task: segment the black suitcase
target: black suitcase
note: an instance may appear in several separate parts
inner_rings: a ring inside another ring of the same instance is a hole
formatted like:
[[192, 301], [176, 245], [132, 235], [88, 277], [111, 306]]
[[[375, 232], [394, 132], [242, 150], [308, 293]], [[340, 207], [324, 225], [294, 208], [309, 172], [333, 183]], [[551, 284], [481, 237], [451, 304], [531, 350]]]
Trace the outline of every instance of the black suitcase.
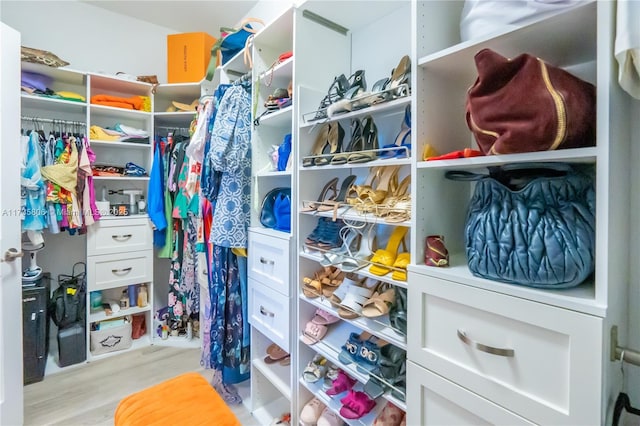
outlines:
[[63, 367], [79, 363], [85, 361], [86, 357], [86, 334], [84, 324], [79, 322], [58, 330], [57, 337], [59, 356], [59, 366]]
[[22, 292], [23, 340], [23, 375], [24, 385], [41, 381], [44, 377], [49, 347], [49, 322], [48, 307], [50, 287], [50, 275], [46, 272], [36, 282], [23, 281]]

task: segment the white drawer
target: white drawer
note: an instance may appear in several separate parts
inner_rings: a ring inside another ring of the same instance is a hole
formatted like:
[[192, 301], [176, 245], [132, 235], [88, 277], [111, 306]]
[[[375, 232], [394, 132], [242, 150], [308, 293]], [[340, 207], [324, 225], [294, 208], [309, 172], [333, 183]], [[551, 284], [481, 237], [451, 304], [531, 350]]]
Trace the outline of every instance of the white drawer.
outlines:
[[290, 352], [289, 337], [289, 330], [291, 326], [289, 319], [290, 315], [290, 298], [287, 297], [261, 284], [250, 278], [248, 282], [249, 288], [249, 312], [251, 325], [257, 329], [267, 337], [287, 352]]
[[[600, 391], [602, 387], [603, 327], [601, 318], [435, 278], [410, 273], [409, 280], [409, 315], [408, 358], [434, 372], [536, 423], [543, 424], [599, 424], [601, 417]], [[510, 355], [505, 350], [514, 351]]]
[[97, 222], [95, 225], [88, 228], [87, 243], [87, 254], [88, 256], [147, 250], [152, 249], [153, 238], [152, 229], [149, 220], [144, 218], [137, 218], [133, 219], [103, 220]]
[[285, 239], [259, 233], [255, 232], [249, 232], [248, 249], [248, 277], [254, 279], [287, 296], [290, 296], [290, 281], [289, 277], [290, 273], [290, 245], [288, 237]]
[[97, 256], [92, 256], [87, 258], [87, 278], [89, 291], [106, 289], [133, 284], [151, 282], [153, 281], [153, 250], [146, 250], [148, 251], [135, 252], [123, 254], [116, 254]]
[[407, 362], [407, 406], [412, 407], [407, 413], [407, 425], [487, 425], [533, 425], [533, 423], [433, 373], [411, 362]]

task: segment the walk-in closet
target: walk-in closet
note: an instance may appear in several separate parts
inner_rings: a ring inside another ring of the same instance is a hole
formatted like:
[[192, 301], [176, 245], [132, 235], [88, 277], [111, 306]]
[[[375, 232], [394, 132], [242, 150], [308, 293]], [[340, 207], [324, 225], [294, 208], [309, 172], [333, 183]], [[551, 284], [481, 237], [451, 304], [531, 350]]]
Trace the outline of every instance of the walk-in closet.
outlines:
[[640, 423], [640, 272], [635, 256], [640, 246], [640, 229], [637, 223], [640, 146], [640, 7], [639, 1], [442, 0], [255, 0], [202, 2], [8, 1], [0, 5], [1, 36], [0, 109], [0, 424], [148, 424], [157, 421], [218, 425], [393, 426], [502, 424], [632, 425]]

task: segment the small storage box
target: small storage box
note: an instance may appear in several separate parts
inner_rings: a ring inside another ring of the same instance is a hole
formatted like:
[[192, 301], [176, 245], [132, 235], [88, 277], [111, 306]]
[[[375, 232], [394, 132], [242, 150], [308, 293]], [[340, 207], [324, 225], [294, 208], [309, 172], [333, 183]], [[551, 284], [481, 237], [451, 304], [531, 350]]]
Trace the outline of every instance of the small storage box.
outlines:
[[211, 54], [211, 50], [217, 39], [204, 32], [194, 32], [190, 33], [167, 35], [167, 73], [168, 83], [176, 83], [199, 82], [204, 78]]
[[103, 330], [90, 331], [90, 349], [92, 355], [98, 355], [106, 353], [130, 348], [132, 344], [132, 330], [131, 323], [126, 323], [124, 325]]

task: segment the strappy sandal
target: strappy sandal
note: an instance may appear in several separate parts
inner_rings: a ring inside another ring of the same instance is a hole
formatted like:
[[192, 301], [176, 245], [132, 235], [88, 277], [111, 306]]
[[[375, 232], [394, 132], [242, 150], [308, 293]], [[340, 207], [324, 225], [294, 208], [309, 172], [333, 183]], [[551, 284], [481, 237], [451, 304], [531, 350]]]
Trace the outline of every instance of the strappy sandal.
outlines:
[[[320, 193], [316, 202], [311, 202], [307, 203], [299, 210], [302, 212], [307, 212], [316, 211], [323, 203], [327, 201], [334, 200], [338, 194], [337, 190], [337, 186], [339, 179], [336, 177], [327, 182]], [[328, 195], [331, 190], [332, 195]]]
[[364, 303], [362, 307], [362, 316], [370, 318], [376, 318], [388, 314], [389, 310], [395, 299], [395, 287], [388, 284], [384, 286], [380, 286], [374, 293], [371, 298]]
[[303, 277], [303, 288], [302, 290], [304, 295], [308, 298], [314, 298], [318, 297], [322, 295], [322, 290], [321, 277], [316, 273], [315, 278]]
[[376, 188], [365, 188], [361, 190], [358, 201], [355, 204], [355, 209], [361, 213], [371, 213], [377, 211], [388, 195], [394, 193], [399, 186], [397, 182], [398, 180], [398, 173], [401, 166], [394, 166], [384, 167], [379, 178]]
[[350, 205], [354, 206], [366, 198], [366, 191], [371, 190], [373, 186], [379, 179], [382, 173], [383, 169], [382, 167], [372, 167], [369, 171], [369, 173], [365, 181], [362, 185], [353, 185], [348, 191], [345, 201]]
[[317, 208], [317, 212], [333, 211], [333, 219], [336, 220], [337, 216], [338, 208], [342, 206], [345, 202], [346, 196], [357, 177], [355, 175], [351, 175], [344, 179], [341, 185], [339, 193], [334, 197], [321, 203]]
[[385, 145], [381, 148], [386, 150], [380, 152], [379, 157], [383, 159], [400, 158], [406, 158], [410, 157], [411, 151], [411, 113], [410, 106], [406, 106], [404, 116], [400, 131], [395, 139], [394, 144]]
[[338, 310], [338, 314], [341, 318], [350, 319], [355, 319], [361, 315], [363, 306], [371, 297], [378, 284], [377, 282], [370, 286], [367, 286], [367, 282], [365, 281], [360, 285], [352, 285], [348, 290], [344, 298], [341, 302]]

